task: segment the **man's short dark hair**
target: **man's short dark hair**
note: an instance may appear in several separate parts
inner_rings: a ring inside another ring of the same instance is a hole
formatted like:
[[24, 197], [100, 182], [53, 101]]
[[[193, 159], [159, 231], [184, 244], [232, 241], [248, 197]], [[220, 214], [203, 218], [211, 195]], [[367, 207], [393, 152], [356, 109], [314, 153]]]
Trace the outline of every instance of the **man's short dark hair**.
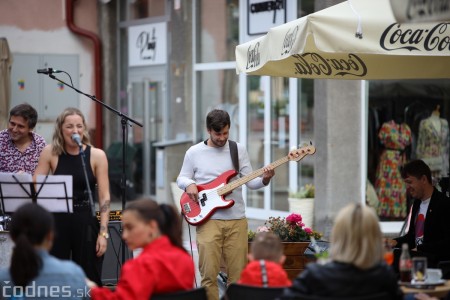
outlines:
[[28, 127], [33, 130], [37, 123], [38, 118], [38, 114], [36, 110], [30, 105], [26, 103], [24, 103], [16, 106], [11, 109], [9, 114], [10, 118], [13, 116], [19, 116], [23, 118], [28, 122]]
[[218, 109], [213, 109], [215, 110], [210, 111], [207, 116], [206, 119], [206, 125], [208, 130], [214, 130], [215, 132], [219, 132], [228, 125], [229, 128], [231, 124], [229, 115], [226, 111]]
[[422, 160], [413, 160], [405, 164], [401, 170], [401, 175], [404, 180], [407, 176], [411, 176], [415, 177], [419, 180], [424, 174], [431, 185], [432, 182], [431, 171], [428, 165]]

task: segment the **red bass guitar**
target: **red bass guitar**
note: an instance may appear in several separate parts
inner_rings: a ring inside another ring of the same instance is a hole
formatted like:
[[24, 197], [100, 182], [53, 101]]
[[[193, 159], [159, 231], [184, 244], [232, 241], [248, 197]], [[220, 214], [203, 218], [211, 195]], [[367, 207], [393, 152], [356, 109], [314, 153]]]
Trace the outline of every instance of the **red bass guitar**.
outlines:
[[[211, 215], [218, 209], [228, 208], [234, 205], [234, 200], [226, 200], [225, 196], [229, 194], [235, 189], [255, 178], [261, 176], [264, 172], [263, 167], [243, 177], [229, 183], [228, 183], [230, 179], [238, 174], [235, 170], [230, 170], [223, 173], [217, 178], [208, 184], [201, 185], [197, 185], [198, 191], [198, 201], [191, 200], [187, 193], [183, 193], [180, 200], [181, 210], [187, 222], [192, 225], [199, 225], [208, 220]], [[314, 154], [316, 150], [314, 146], [311, 145], [290, 151], [289, 155], [285, 156], [270, 164], [274, 169], [289, 161], [299, 161], [307, 155], [310, 155]], [[294, 155], [298, 153], [298, 157]]]

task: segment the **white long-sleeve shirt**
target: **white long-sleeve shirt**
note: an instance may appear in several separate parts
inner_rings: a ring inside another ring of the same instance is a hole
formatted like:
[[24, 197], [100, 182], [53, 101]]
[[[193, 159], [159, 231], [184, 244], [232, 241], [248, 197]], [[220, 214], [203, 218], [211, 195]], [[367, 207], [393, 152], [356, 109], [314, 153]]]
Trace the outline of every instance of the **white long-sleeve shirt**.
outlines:
[[[177, 184], [183, 191], [190, 185], [194, 183], [198, 185], [206, 184], [214, 180], [220, 175], [226, 171], [234, 169], [230, 153], [229, 142], [226, 143], [225, 146], [218, 148], [209, 146], [201, 142], [188, 149], [185, 155], [183, 164], [179, 175], [177, 179]], [[231, 208], [219, 209], [211, 216], [211, 219], [229, 220], [236, 219], [241, 219], [245, 217], [245, 205], [242, 195], [242, 188], [238, 187], [230, 194], [225, 197], [227, 200], [232, 199], [236, 202]], [[239, 174], [231, 179], [231, 181], [249, 174], [253, 171], [246, 148], [237, 142], [239, 161]], [[251, 189], [258, 189], [265, 186], [262, 181], [262, 177], [258, 177], [246, 183], [246, 186]]]

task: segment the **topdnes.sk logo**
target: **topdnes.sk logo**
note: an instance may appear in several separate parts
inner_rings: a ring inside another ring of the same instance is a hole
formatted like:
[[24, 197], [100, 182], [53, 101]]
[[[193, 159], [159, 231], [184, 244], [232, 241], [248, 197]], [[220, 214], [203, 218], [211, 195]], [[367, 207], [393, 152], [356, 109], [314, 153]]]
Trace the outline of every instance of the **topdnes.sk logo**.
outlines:
[[90, 297], [90, 291], [87, 287], [75, 289], [68, 285], [36, 285], [35, 280], [25, 287], [19, 286], [14, 286], [11, 281], [4, 281], [0, 284], [1, 292], [1, 296], [8, 298], [18, 298], [22, 297], [29, 298], [81, 298]]

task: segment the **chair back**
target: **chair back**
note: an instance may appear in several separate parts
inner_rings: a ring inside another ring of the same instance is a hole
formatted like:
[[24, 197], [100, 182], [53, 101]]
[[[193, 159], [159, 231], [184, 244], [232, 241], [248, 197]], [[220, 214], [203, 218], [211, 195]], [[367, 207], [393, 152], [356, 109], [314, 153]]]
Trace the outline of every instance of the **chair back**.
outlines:
[[273, 300], [282, 294], [284, 288], [280, 287], [279, 288], [271, 287], [263, 287], [244, 285], [235, 283], [231, 283], [228, 287], [225, 293], [221, 300], [233, 300], [237, 299], [242, 300]]
[[442, 271], [443, 279], [450, 279], [450, 261], [442, 261], [438, 263], [438, 269], [439, 267]]
[[392, 296], [387, 293], [383, 292], [379, 293], [364, 296], [344, 297], [325, 296], [307, 295], [300, 295], [292, 297], [293, 296], [282, 296], [277, 299], [278, 300], [393, 300]]
[[196, 288], [191, 290], [174, 292], [170, 293], [154, 295], [149, 298], [152, 300], [207, 300], [207, 296], [206, 291], [204, 287], [199, 287], [201, 288]]

